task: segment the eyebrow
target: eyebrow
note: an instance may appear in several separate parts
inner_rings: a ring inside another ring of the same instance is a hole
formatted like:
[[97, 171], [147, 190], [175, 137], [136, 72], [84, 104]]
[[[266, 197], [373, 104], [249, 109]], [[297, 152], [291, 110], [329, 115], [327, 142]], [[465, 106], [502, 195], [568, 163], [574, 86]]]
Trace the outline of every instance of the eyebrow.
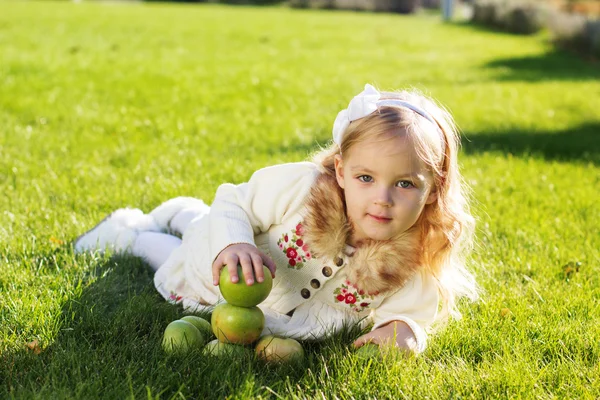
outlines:
[[[406, 173], [400, 173], [402, 174], [398, 174], [397, 178], [400, 179], [405, 178], [409, 178], [420, 181], [424, 181], [425, 180], [422, 174], [414, 173], [416, 174]], [[353, 166], [349, 169], [353, 172], [358, 172], [356, 171], [364, 172], [368, 174], [374, 174], [374, 171], [373, 171], [366, 167], [359, 165], [355, 166]]]

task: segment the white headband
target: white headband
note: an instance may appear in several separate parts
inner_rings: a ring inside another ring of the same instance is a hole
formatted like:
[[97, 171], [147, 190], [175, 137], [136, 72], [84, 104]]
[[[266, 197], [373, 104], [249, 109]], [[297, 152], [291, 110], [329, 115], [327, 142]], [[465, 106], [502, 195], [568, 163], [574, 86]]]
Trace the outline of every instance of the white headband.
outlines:
[[381, 106], [400, 106], [410, 109], [430, 121], [436, 128], [439, 132], [439, 127], [433, 118], [426, 112], [420, 108], [408, 102], [395, 99], [389, 99], [379, 100], [382, 94], [371, 85], [366, 83], [364, 91], [353, 98], [350, 102], [347, 109], [341, 110], [338, 114], [334, 122], [333, 129], [333, 140], [336, 144], [341, 145], [343, 135], [350, 123], [351, 122], [365, 117], [373, 113]]

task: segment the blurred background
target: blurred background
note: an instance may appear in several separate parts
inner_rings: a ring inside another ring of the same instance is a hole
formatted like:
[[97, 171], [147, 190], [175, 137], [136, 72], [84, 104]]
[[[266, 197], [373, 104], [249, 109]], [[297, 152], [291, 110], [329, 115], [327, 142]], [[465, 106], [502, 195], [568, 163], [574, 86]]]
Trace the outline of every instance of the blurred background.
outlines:
[[[548, 29], [556, 46], [572, 50], [595, 58], [600, 57], [600, 0], [172, 0], [174, 2], [197, 3], [201, 2], [246, 5], [279, 5], [300, 8], [336, 10], [348, 10], [372, 12], [385, 12], [407, 14], [427, 12], [431, 13], [440, 12], [444, 19], [467, 22], [511, 33], [529, 35]], [[156, 1], [154, 0], [120, 0], [125, 1]], [[79, 2], [88, 0], [73, 0]]]

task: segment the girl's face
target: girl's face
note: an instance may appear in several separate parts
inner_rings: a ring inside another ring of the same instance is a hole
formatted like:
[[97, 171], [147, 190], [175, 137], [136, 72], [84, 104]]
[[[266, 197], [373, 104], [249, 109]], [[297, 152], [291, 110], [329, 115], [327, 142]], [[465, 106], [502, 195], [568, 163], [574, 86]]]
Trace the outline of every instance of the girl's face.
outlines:
[[354, 229], [350, 245], [355, 245], [362, 240], [368, 239], [377, 240], [387, 240], [407, 230], [415, 224], [425, 205], [435, 201], [436, 195], [433, 188], [433, 177], [418, 156], [410, 140], [405, 137], [394, 137], [387, 140], [371, 143], [366, 142], [358, 143], [344, 154], [344, 159], [338, 155], [335, 159], [335, 165], [337, 182], [344, 191], [347, 208], [347, 215]]

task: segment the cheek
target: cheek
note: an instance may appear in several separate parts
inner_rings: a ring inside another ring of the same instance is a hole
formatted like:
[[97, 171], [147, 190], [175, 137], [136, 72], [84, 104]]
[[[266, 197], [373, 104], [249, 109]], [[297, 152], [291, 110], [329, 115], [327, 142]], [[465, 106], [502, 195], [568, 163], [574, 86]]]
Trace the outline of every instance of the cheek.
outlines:
[[363, 206], [364, 200], [357, 191], [352, 189], [351, 185], [347, 185], [346, 189], [344, 190], [345, 196], [346, 206], [349, 214], [355, 213], [360, 210]]
[[425, 202], [426, 198], [422, 192], [415, 192], [397, 197], [397, 204], [399, 204], [403, 211], [408, 215], [418, 214], [421, 210]]
[[348, 188], [344, 190], [345, 196], [346, 206], [349, 210], [355, 208], [356, 204], [356, 197], [351, 190], [348, 190]]

